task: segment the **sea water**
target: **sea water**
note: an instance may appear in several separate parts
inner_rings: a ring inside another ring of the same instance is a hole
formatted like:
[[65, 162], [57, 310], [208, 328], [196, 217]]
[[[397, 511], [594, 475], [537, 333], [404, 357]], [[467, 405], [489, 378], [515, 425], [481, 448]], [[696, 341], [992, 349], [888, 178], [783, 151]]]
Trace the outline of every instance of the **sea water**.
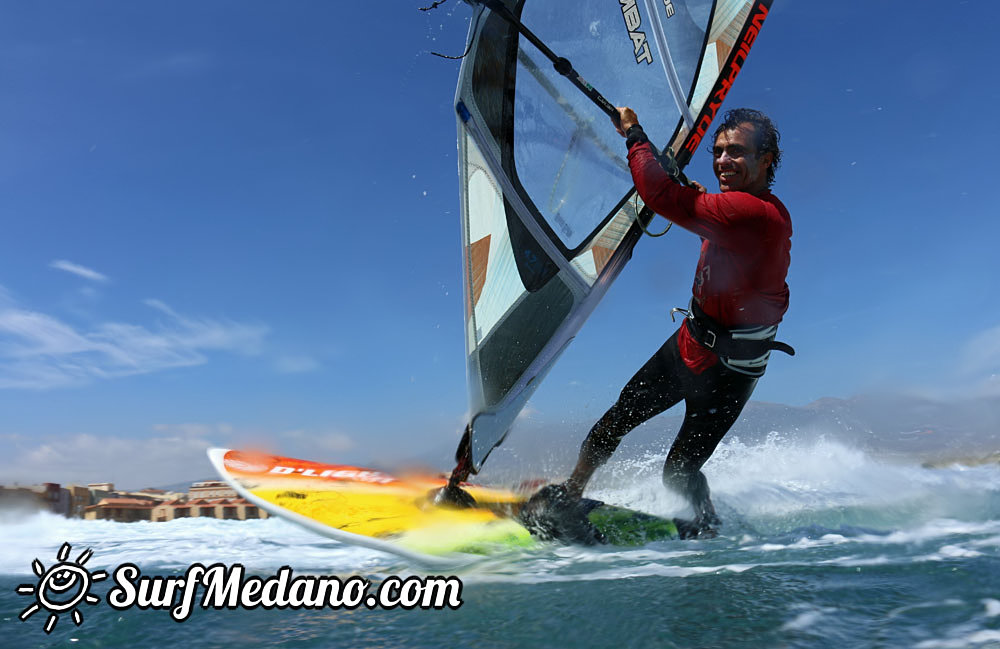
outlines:
[[[229, 521], [200, 518], [161, 523], [125, 523], [74, 520], [43, 514], [0, 520], [0, 647], [223, 647], [246, 646], [319, 647], [806, 647], [909, 647], [935, 649], [1000, 647], [1000, 466], [925, 468], [918, 463], [881, 460], [835, 442], [819, 440], [795, 447], [776, 437], [750, 447], [728, 439], [705, 468], [724, 525], [718, 538], [692, 541], [657, 541], [638, 548], [546, 546], [488, 557], [444, 572], [382, 553], [325, 539], [281, 520]], [[107, 570], [132, 562], [145, 575], [180, 576], [194, 563], [236, 565], [265, 579], [287, 565], [297, 574], [359, 576], [378, 584], [393, 577], [457, 576], [463, 583], [459, 608], [430, 609], [195, 609], [184, 622], [175, 622], [163, 608], [114, 610], [106, 601], [112, 578], [91, 585], [97, 604], [79, 603], [80, 625], [65, 611], [48, 634], [43, 630], [50, 613], [41, 609], [22, 621], [19, 616], [38, 598], [17, 588], [39, 584], [31, 565], [36, 558], [44, 570], [52, 566], [64, 542], [71, 544], [70, 560], [89, 548], [88, 571]], [[684, 504], [663, 490], [658, 478], [662, 457], [650, 456], [611, 465], [599, 473], [588, 495], [659, 515], [684, 515]]]

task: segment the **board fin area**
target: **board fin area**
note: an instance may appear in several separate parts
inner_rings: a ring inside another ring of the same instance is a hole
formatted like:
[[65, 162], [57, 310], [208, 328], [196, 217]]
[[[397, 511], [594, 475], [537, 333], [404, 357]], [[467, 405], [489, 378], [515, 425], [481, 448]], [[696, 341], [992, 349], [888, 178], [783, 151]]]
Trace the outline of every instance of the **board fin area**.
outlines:
[[518, 515], [518, 520], [536, 537], [547, 540], [554, 540], [574, 544], [590, 545], [607, 544], [607, 537], [589, 520], [589, 515], [603, 504], [599, 501], [588, 499], [572, 499], [568, 497], [562, 485], [551, 484], [543, 487], [525, 503]]
[[541, 488], [522, 506], [517, 516], [518, 520], [537, 538], [572, 544], [593, 545], [636, 546], [659, 540], [684, 538], [679, 528], [678, 519], [669, 520], [648, 514], [606, 504], [600, 501], [587, 498], [577, 499], [568, 498], [562, 485], [550, 484]]

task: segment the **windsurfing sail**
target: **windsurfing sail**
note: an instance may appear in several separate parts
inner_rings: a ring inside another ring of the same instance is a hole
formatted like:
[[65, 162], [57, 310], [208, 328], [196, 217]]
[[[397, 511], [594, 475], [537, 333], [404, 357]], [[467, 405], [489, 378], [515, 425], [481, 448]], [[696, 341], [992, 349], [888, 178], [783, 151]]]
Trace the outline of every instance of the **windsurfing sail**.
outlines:
[[553, 68], [542, 52], [518, 32], [518, 20], [613, 103], [634, 107], [647, 133], [658, 145], [671, 147], [682, 167], [698, 147], [741, 68], [769, 11], [771, 0], [502, 0], [508, 16], [476, 3], [456, 96], [464, 267], [467, 368], [470, 395], [469, 456], [474, 472], [504, 438], [524, 405], [622, 269], [642, 231], [636, 219], [648, 217], [635, 195], [623, 143], [599, 105]]

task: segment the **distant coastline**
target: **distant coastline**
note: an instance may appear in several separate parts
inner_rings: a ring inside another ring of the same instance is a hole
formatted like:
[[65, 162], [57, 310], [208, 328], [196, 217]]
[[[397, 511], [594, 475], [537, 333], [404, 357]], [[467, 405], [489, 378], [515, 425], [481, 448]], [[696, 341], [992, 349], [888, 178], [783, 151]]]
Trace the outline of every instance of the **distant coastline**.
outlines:
[[44, 483], [26, 486], [0, 486], [0, 511], [45, 511], [71, 518], [87, 520], [111, 520], [119, 522], [135, 522], [140, 521], [163, 522], [183, 518], [205, 517], [227, 520], [246, 520], [267, 518], [267, 513], [241, 497], [225, 482], [208, 480], [193, 483], [184, 491], [149, 488], [136, 491], [116, 490], [113, 483], [91, 483], [85, 486], [77, 485], [62, 486], [58, 483]]
[[945, 468], [957, 465], [972, 467], [984, 466], [991, 464], [996, 464], [1000, 465], [1000, 452], [995, 452], [985, 456], [977, 457], [958, 457], [951, 459], [943, 459], [925, 462], [922, 465], [927, 468]]

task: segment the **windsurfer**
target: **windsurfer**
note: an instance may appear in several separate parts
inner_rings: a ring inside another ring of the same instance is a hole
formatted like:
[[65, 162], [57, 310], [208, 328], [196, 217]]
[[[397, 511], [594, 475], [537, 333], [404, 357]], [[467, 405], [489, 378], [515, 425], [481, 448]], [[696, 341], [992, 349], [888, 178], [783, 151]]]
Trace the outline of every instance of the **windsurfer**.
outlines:
[[707, 480], [701, 468], [736, 421], [765, 370], [771, 349], [794, 353], [790, 347], [773, 339], [788, 306], [789, 291], [785, 281], [790, 259], [791, 222], [788, 211], [769, 189], [780, 160], [779, 134], [767, 115], [748, 109], [730, 110], [716, 132], [711, 152], [720, 193], [709, 193], [697, 182], [686, 188], [665, 172], [631, 108], [620, 108], [618, 132], [627, 138], [629, 164], [638, 193], [648, 207], [702, 238], [701, 255], [696, 269], [691, 305], [681, 326], [627, 383], [615, 404], [597, 421], [582, 444], [577, 465], [568, 481], [540, 491], [533, 504], [548, 500], [556, 515], [561, 506], [573, 512], [595, 470], [609, 459], [625, 435], [637, 426], [683, 400], [686, 405], [685, 417], [664, 464], [663, 483], [684, 496], [694, 509], [694, 520], [676, 520], [682, 537], [714, 536], [720, 522], [711, 499]]

